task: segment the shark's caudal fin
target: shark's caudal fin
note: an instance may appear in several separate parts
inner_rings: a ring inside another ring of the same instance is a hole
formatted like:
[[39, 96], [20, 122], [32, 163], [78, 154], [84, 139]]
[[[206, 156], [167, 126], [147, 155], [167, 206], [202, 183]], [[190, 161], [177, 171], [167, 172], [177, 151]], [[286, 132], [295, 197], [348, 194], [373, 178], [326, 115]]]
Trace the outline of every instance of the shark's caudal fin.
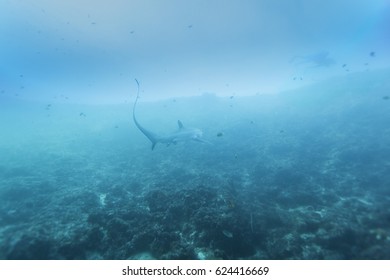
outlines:
[[140, 125], [137, 120], [135, 115], [135, 111], [136, 107], [139, 97], [139, 90], [140, 88], [139, 83], [137, 79], [135, 79], [138, 88], [137, 95], [133, 108], [133, 118], [134, 122], [138, 128], [152, 143], [152, 150], [153, 150], [158, 141], [157, 136], [153, 133], [149, 131]]

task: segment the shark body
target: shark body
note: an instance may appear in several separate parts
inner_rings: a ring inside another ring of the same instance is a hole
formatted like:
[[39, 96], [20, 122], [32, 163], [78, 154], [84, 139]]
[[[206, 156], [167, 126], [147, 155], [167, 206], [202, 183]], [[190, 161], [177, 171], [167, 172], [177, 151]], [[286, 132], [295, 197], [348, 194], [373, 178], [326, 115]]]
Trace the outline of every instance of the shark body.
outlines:
[[137, 79], [136, 80], [138, 88], [137, 95], [133, 108], [133, 119], [135, 124], [140, 131], [151, 141], [152, 145], [152, 150], [154, 149], [157, 143], [167, 144], [168, 146], [171, 144], [175, 144], [179, 142], [195, 141], [205, 143], [209, 143], [202, 139], [203, 132], [199, 129], [195, 128], [188, 128], [183, 126], [182, 122], [178, 119], [178, 130], [170, 134], [166, 135], [159, 135], [143, 127], [137, 120], [135, 113], [136, 106], [139, 98], [139, 83]]

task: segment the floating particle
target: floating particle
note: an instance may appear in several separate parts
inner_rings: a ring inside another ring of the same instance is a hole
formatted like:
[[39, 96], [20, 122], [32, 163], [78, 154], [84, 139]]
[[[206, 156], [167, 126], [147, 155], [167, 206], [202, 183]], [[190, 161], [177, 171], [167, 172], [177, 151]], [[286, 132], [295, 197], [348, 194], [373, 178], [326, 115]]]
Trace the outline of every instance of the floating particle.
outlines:
[[385, 100], [389, 100], [390, 98], [387, 94], [386, 96], [383, 96], [382, 99]]
[[223, 135], [223, 133], [222, 132], [218, 132], [217, 135], [217, 137], [222, 137]]
[[79, 115], [81, 117], [86, 117], [86, 113], [85, 115], [82, 111]]
[[375, 57], [376, 54], [375, 51], [371, 51], [370, 54], [371, 57]]

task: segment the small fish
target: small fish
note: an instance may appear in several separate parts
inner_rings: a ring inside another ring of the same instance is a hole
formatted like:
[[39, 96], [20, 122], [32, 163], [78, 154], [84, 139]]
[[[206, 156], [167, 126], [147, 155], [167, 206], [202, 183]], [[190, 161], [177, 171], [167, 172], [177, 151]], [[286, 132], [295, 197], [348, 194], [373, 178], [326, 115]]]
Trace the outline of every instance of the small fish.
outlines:
[[383, 96], [382, 99], [385, 100], [389, 100], [390, 98], [387, 94], [386, 96]]
[[229, 231], [225, 230], [222, 230], [223, 235], [224, 235], [228, 238], [233, 238], [233, 233]]
[[217, 137], [222, 137], [223, 135], [223, 133], [222, 132], [218, 132], [217, 135]]
[[373, 51], [371, 51], [370, 54], [371, 57], [375, 57], [376, 53]]
[[79, 115], [81, 118], [81, 116], [86, 117], [86, 113], [85, 115], [82, 111]]

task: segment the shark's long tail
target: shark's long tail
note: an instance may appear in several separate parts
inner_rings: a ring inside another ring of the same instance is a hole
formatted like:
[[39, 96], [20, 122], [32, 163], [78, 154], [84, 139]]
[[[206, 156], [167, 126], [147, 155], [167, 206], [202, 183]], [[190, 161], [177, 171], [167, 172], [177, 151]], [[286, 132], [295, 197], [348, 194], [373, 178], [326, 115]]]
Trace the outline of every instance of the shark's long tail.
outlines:
[[139, 98], [139, 94], [140, 88], [139, 83], [137, 79], [135, 79], [135, 80], [137, 84], [137, 94], [136, 99], [133, 106], [133, 119], [137, 126], [138, 127], [139, 125], [136, 119], [135, 115], [135, 111], [137, 103]]
[[158, 140], [155, 134], [142, 127], [138, 122], [135, 115], [135, 111], [136, 107], [139, 97], [140, 87], [139, 83], [137, 79], [135, 79], [137, 86], [138, 87], [136, 100], [135, 100], [133, 108], [133, 118], [134, 122], [138, 128], [152, 143], [152, 150], [153, 150], [158, 141]]

